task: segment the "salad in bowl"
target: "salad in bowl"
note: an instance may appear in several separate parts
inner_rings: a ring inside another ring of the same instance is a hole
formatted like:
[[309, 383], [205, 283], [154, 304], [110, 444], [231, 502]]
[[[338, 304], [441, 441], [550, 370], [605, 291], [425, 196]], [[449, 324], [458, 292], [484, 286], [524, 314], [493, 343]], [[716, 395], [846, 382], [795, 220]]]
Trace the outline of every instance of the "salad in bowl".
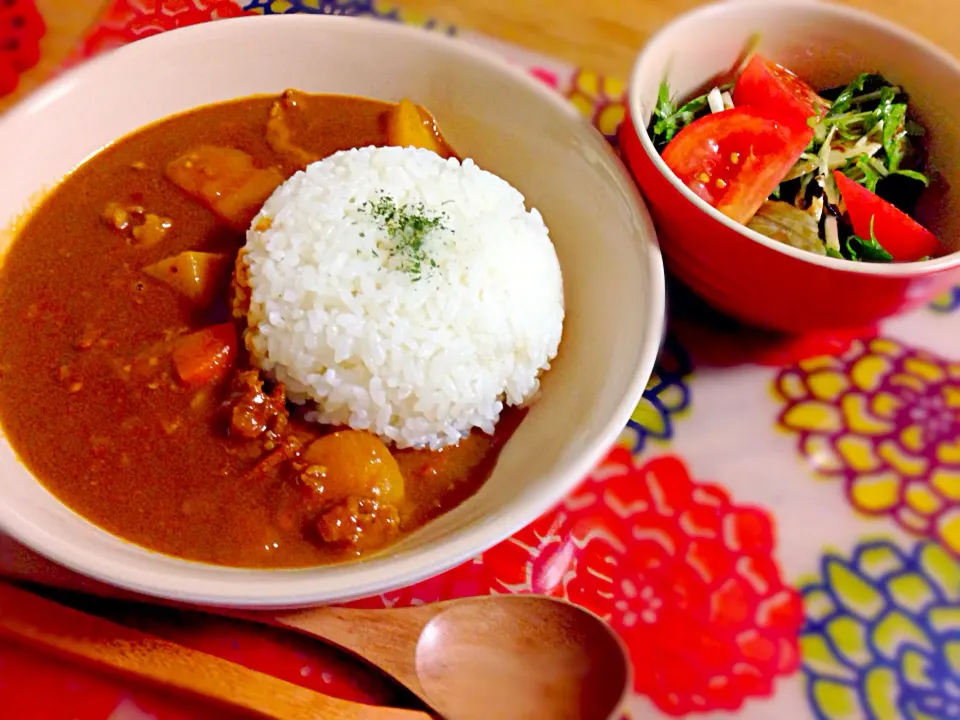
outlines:
[[662, 82], [647, 130], [655, 148], [675, 176], [697, 196], [729, 218], [776, 241], [820, 255], [868, 263], [911, 262], [938, 256], [943, 247], [936, 235], [912, 217], [920, 196], [931, 183], [924, 143], [925, 129], [912, 115], [908, 91], [875, 72], [862, 72], [844, 85], [816, 89], [788, 69], [758, 53], [748, 52], [732, 71], [705, 92], [678, 104], [667, 82]]
[[670, 274], [717, 309], [751, 325], [790, 333], [871, 328], [884, 318], [920, 307], [960, 281], [960, 61], [924, 39], [879, 17], [838, 3], [809, 0], [741, 0], [709, 3], [682, 14], [657, 31], [640, 50], [632, 71], [627, 97], [627, 118], [619, 132], [619, 150], [648, 204]]

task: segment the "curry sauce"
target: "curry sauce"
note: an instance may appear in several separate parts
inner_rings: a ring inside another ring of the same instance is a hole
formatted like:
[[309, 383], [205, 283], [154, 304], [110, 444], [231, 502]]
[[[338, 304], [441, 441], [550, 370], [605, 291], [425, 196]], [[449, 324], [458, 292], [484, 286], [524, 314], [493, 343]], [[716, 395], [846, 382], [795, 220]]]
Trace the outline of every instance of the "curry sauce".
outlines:
[[[243, 567], [296, 567], [336, 562], [378, 549], [469, 497], [489, 475], [499, 449], [522, 417], [521, 410], [506, 410], [493, 437], [477, 432], [443, 451], [390, 450], [402, 477], [403, 495], [391, 501], [357, 494], [330, 499], [336, 477], [314, 482], [319, 466], [308, 459], [312, 443], [339, 430], [305, 422], [303, 409], [287, 403], [281, 387], [251, 367], [242, 347], [218, 360], [217, 372], [194, 382], [177, 363], [185, 341], [213, 328], [228, 335], [243, 331], [231, 308], [230, 273], [251, 219], [276, 185], [308, 163], [350, 147], [396, 144], [405, 127], [395, 104], [342, 96], [312, 96], [288, 91], [281, 97], [258, 97], [205, 107], [161, 121], [116, 142], [79, 167], [46, 198], [26, 222], [4, 260], [0, 282], [0, 421], [7, 439], [31, 473], [70, 508], [117, 536], [160, 552], [197, 561]], [[453, 154], [436, 134], [431, 140], [442, 153]]]

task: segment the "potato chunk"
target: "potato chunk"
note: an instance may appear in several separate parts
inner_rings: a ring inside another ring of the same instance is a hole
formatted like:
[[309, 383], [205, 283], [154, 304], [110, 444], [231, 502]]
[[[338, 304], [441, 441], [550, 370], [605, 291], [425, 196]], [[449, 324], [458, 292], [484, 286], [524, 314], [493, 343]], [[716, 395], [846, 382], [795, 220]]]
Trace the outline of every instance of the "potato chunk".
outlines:
[[404, 99], [388, 112], [386, 118], [386, 134], [389, 145], [404, 147], [410, 147], [426, 149], [432, 151], [445, 158], [453, 155], [449, 148], [439, 135], [432, 116], [409, 100]]
[[197, 305], [208, 306], [225, 285], [230, 266], [230, 260], [227, 255], [192, 251], [185, 251], [143, 268], [145, 274], [167, 285]]
[[240, 229], [246, 229], [264, 202], [285, 179], [282, 173], [275, 167], [258, 168], [251, 155], [235, 148], [205, 145], [188, 152], [172, 161], [167, 167], [166, 174], [169, 179], [186, 192], [205, 204], [224, 221]]
[[388, 505], [396, 505], [403, 501], [404, 493], [404, 482], [398, 464], [384, 443], [374, 435], [365, 431], [345, 430], [322, 437], [311, 443], [300, 457], [307, 466], [302, 480], [311, 484], [322, 495], [325, 502], [341, 502], [351, 497], [369, 498]]

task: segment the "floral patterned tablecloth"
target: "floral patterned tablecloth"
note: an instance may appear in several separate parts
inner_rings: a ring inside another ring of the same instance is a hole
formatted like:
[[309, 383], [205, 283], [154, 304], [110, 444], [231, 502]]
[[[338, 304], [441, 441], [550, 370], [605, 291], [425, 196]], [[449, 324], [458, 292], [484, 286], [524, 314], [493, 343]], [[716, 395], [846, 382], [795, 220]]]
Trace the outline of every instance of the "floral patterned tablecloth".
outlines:
[[[409, 588], [355, 603], [365, 607], [396, 607], [473, 594], [535, 592], [565, 597], [604, 615], [629, 645], [636, 677], [627, 715], [634, 719], [686, 716], [767, 720], [931, 720], [960, 716], [960, 286], [921, 311], [861, 331], [790, 340], [747, 330], [710, 310], [680, 287], [673, 287], [669, 333], [654, 375], [616, 448], [565, 502], [510, 539], [460, 567]], [[117, 0], [71, 58], [71, 62], [160, 31], [238, 14], [304, 12], [368, 16], [420, 25], [488, 47], [523, 65], [581, 109], [611, 141], [623, 116], [623, 83], [369, 0]], [[405, 697], [351, 660], [314, 642], [228, 620], [75, 597], [66, 599], [89, 610], [330, 694], [373, 702], [404, 703]], [[27, 720], [183, 720], [221, 715], [0, 641], [0, 717]], [[56, 582], [65, 572], [0, 536], [0, 572]], [[623, 323], [631, 322], [631, 307], [617, 308]]]

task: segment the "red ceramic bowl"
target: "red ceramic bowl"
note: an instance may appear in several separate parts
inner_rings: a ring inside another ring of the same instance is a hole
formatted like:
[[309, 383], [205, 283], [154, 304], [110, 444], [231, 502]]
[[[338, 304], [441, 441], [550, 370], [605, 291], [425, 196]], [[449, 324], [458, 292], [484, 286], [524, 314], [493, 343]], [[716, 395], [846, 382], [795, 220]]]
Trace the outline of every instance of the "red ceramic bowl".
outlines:
[[[840, 6], [809, 0], [738, 0], [709, 5], [684, 15], [660, 30], [642, 50], [634, 67], [628, 95], [629, 118], [621, 128], [621, 150], [652, 211], [667, 266], [682, 281], [720, 310], [757, 326], [794, 333], [868, 326], [887, 316], [921, 306], [960, 279], [960, 202], [956, 193], [960, 183], [960, 62], [926, 41], [874, 16]], [[940, 180], [923, 195], [917, 218], [939, 236], [944, 247], [938, 258], [916, 263], [867, 264], [819, 256], [777, 242], [734, 222], [699, 199], [672, 174], [655, 150], [646, 131], [662, 79], [680, 99], [701, 90], [711, 78], [731, 67], [753, 34], [760, 33], [759, 52], [789, 68], [816, 88], [846, 84], [863, 71], [878, 71], [910, 93], [912, 110], [926, 129], [931, 168]]]

